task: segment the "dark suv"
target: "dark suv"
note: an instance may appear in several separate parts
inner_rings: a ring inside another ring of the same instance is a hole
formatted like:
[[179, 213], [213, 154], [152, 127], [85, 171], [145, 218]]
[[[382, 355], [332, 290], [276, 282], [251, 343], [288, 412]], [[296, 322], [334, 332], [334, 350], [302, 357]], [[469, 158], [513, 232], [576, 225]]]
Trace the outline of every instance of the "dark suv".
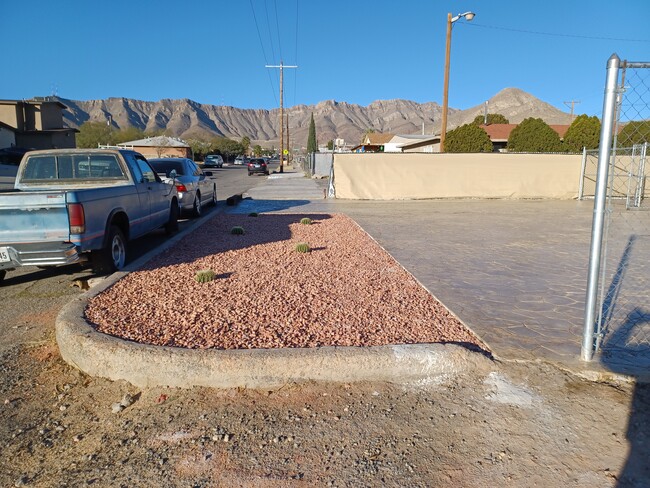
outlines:
[[250, 176], [256, 173], [260, 173], [263, 174], [268, 175], [269, 173], [266, 161], [262, 158], [252, 158], [248, 163], [248, 175]]

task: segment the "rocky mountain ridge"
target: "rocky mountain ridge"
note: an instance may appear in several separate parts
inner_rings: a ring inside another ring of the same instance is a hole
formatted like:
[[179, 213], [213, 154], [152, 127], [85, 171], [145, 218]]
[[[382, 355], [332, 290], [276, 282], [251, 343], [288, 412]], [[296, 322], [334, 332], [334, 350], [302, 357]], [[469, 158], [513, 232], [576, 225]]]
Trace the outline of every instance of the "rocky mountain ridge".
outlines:
[[[189, 99], [172, 100], [168, 99], [153, 102], [122, 98], [110, 98], [103, 100], [79, 101], [60, 99], [68, 108], [64, 113], [65, 123], [70, 127], [77, 128], [86, 121], [111, 123], [116, 129], [133, 126], [146, 131], [166, 130], [170, 135], [186, 139], [195, 138], [203, 139], [220, 136], [237, 139], [247, 136], [254, 142], [279, 144], [279, 110], [243, 109], [227, 106], [218, 106], [198, 103]], [[306, 145], [310, 117], [313, 112], [319, 141], [323, 145], [330, 139], [341, 138], [352, 144], [359, 142], [367, 129], [396, 134], [428, 134], [439, 133], [442, 107], [435, 102], [419, 103], [407, 100], [378, 100], [366, 106], [330, 100], [313, 105], [298, 105], [283, 109], [289, 118], [289, 133], [294, 147]], [[511, 123], [518, 123], [528, 117], [538, 117], [550, 124], [570, 124], [570, 115], [517, 88], [506, 88], [487, 101], [489, 113], [500, 113], [507, 117]], [[470, 122], [477, 116], [484, 113], [484, 104], [463, 110], [449, 108], [448, 129]]]

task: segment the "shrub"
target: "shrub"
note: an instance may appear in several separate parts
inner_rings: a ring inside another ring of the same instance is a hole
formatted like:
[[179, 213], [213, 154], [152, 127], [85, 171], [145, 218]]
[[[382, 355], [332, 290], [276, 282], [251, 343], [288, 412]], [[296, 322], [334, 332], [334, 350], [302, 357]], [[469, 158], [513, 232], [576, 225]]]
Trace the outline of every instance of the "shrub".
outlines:
[[312, 221], [310, 218], [305, 217], [300, 220], [300, 223], [304, 225], [311, 225]]
[[601, 126], [600, 120], [595, 116], [590, 117], [584, 114], [577, 117], [572, 123], [568, 129], [564, 137], [564, 146], [567, 151], [577, 153], [582, 151], [583, 147], [590, 149], [597, 149], [599, 146], [599, 141]]
[[252, 212], [247, 215], [250, 217], [258, 217], [258, 213], [256, 212]]
[[517, 152], [562, 152], [562, 145], [558, 133], [554, 130], [540, 118], [534, 118], [530, 117], [523, 121], [513, 129], [509, 137], [507, 147], [508, 151]]
[[469, 153], [492, 152], [493, 145], [488, 135], [484, 129], [474, 124], [466, 124], [448, 132], [447, 131], [444, 147], [445, 152], [454, 153]]
[[646, 120], [647, 121], [631, 121], [625, 124], [625, 125], [618, 135], [617, 142], [618, 147], [630, 147], [636, 144], [641, 144], [645, 142], [650, 142], [650, 121]]
[[[509, 124], [508, 119], [504, 115], [496, 113], [488, 113], [487, 118], [487, 125], [496, 124]], [[484, 124], [485, 120], [485, 115], [477, 115], [472, 123], [476, 125], [480, 125]]]
[[215, 272], [209, 269], [204, 269], [206, 270], [201, 270], [197, 272], [195, 276], [195, 280], [200, 283], [204, 283], [209, 282], [214, 280], [215, 276]]
[[236, 235], [243, 235], [245, 232], [243, 227], [239, 226], [235, 226], [231, 228], [231, 234]]
[[297, 243], [295, 248], [297, 252], [303, 253], [307, 253], [311, 251], [309, 244], [302, 242], [298, 243]]

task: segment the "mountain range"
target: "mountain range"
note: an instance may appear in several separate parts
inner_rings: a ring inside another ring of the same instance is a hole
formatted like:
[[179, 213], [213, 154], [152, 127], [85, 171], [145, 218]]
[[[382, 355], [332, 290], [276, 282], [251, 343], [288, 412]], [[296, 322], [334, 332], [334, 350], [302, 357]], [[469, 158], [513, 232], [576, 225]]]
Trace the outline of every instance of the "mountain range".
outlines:
[[[205, 139], [220, 136], [239, 140], [246, 135], [255, 143], [279, 145], [279, 110], [247, 109], [203, 104], [187, 99], [174, 100], [166, 99], [155, 102], [143, 101], [125, 98], [110, 98], [103, 100], [79, 101], [60, 99], [68, 108], [64, 113], [64, 119], [67, 126], [75, 128], [88, 121], [110, 123], [117, 128], [135, 127], [147, 131], [165, 131], [169, 135], [186, 139], [196, 138]], [[311, 114], [313, 113], [318, 141], [323, 144], [332, 139], [340, 138], [351, 144], [357, 144], [369, 128], [377, 132], [399, 134], [437, 134], [440, 130], [442, 107], [435, 102], [419, 103], [401, 99], [376, 101], [366, 106], [330, 100], [313, 105], [298, 105], [283, 109], [288, 116], [291, 147], [306, 146]], [[518, 123], [528, 117], [539, 117], [549, 124], [569, 124], [572, 120], [570, 115], [517, 88], [505, 88], [487, 101], [488, 112], [503, 114], [512, 123]], [[463, 110], [449, 108], [448, 129], [471, 122], [476, 116], [484, 114], [485, 104]]]

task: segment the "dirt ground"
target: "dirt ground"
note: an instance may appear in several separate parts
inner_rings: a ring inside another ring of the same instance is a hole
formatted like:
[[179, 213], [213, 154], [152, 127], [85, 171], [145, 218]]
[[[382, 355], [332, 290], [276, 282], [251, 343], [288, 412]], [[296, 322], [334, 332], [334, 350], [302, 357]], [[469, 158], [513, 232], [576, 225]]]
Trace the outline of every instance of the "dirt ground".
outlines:
[[492, 372], [413, 384], [289, 384], [276, 391], [150, 388], [141, 391], [128, 384], [89, 377], [61, 361], [54, 337], [54, 319], [61, 306], [82, 291], [74, 285], [86, 275], [74, 267], [66, 271], [11, 274], [0, 289], [0, 445], [0, 486], [50, 487], [75, 486], [124, 487], [306, 487], [445, 486], [580, 487], [649, 486], [650, 480], [650, 387], [591, 383], [543, 363], [495, 363]]

